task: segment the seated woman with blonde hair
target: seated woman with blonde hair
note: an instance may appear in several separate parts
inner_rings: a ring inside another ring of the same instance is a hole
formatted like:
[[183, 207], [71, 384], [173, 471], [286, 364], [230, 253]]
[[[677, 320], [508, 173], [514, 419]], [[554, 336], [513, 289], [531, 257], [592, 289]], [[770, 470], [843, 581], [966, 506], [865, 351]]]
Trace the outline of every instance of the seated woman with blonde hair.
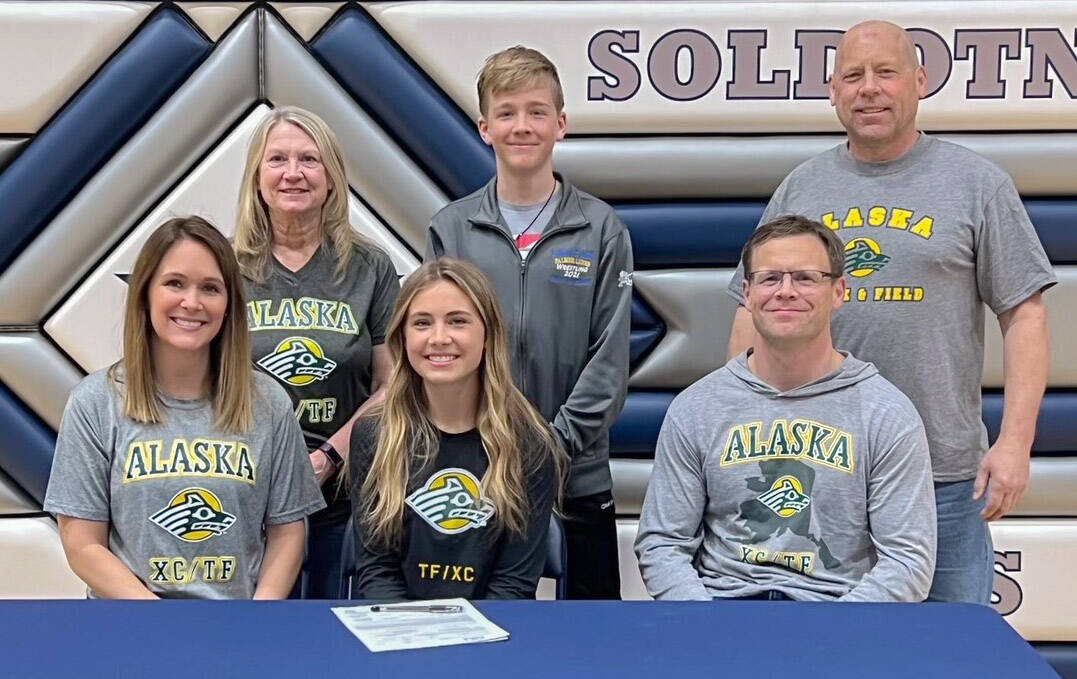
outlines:
[[141, 249], [128, 282], [123, 338], [123, 358], [111, 367], [88, 375], [73, 391], [62, 417], [44, 509], [57, 515], [62, 545], [72, 570], [89, 586], [91, 597], [136, 599], [169, 598], [284, 598], [289, 593], [302, 562], [305, 532], [303, 519], [324, 506], [287, 395], [269, 377], [251, 372], [242, 282], [235, 257], [227, 240], [205, 219], [190, 217], [171, 219], [156, 230]]
[[545, 561], [545, 538], [559, 486], [562, 453], [545, 422], [512, 383], [504, 321], [490, 284], [474, 265], [445, 257], [421, 266], [403, 284], [385, 339], [395, 363], [383, 403], [357, 422], [352, 434], [349, 467], [357, 556], [357, 596], [367, 599], [490, 598], [533, 598]]

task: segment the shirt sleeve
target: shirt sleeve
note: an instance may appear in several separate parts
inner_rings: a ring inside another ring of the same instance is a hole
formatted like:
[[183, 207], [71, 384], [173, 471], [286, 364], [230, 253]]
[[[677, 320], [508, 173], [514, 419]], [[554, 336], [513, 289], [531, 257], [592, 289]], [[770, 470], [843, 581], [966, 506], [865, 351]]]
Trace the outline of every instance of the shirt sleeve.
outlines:
[[361, 513], [362, 501], [361, 490], [373, 458], [376, 442], [376, 429], [373, 418], [363, 417], [355, 424], [350, 442], [348, 466], [349, 491], [351, 499], [356, 565], [355, 595], [360, 598], [375, 600], [398, 600], [407, 598], [407, 588], [401, 568], [401, 555], [397, 552], [372, 549]]
[[921, 423], [910, 405], [910, 415], [916, 418], [916, 426], [897, 437], [874, 459], [869, 473], [867, 505], [869, 525], [877, 561], [856, 586], [839, 600], [845, 601], [896, 602], [916, 602], [924, 600], [929, 592], [935, 568], [937, 522], [930, 458], [926, 436]]
[[509, 534], [503, 537], [498, 556], [492, 567], [487, 584], [486, 597], [492, 599], [533, 599], [545, 564], [546, 552], [546, 541], [557, 483], [553, 460], [550, 454], [546, 453], [542, 464], [529, 475], [527, 495], [528, 519], [524, 534], [520, 536]]
[[1006, 176], [995, 194], [986, 204], [976, 246], [976, 268], [977, 284], [980, 296], [996, 315], [1009, 311], [1035, 293], [1055, 284], [1057, 280], [1050, 263], [1011, 179]]
[[[592, 310], [588, 352], [589, 358], [566, 401], [555, 414], [552, 424], [572, 457], [590, 448], [609, 428], [620, 414], [627, 394], [633, 262], [628, 229], [622, 225], [619, 232], [604, 245], [596, 280], [596, 290]], [[611, 211], [611, 219], [620, 220]]]
[[693, 564], [703, 538], [703, 520], [706, 501], [706, 492], [700, 451], [684, 436], [671, 416], [667, 415], [659, 435], [652, 474], [641, 513], [635, 549], [643, 579], [649, 594], [659, 600], [712, 600]]
[[290, 400], [279, 386], [273, 385], [279, 392], [279, 403], [273, 404], [272, 473], [270, 480], [269, 500], [265, 521], [267, 525], [283, 524], [299, 520], [325, 507], [325, 502], [316, 480], [302, 433], [290, 407]]
[[367, 318], [367, 324], [371, 334], [371, 345], [383, 344], [388, 327], [400, 288], [398, 276], [389, 256], [377, 257], [375, 285]]
[[98, 394], [87, 388], [85, 381], [72, 393], [62, 416], [44, 506], [46, 511], [76, 518], [100, 521], [110, 521], [110, 477], [113, 454], [105, 419], [102, 414], [108, 407], [107, 394]]

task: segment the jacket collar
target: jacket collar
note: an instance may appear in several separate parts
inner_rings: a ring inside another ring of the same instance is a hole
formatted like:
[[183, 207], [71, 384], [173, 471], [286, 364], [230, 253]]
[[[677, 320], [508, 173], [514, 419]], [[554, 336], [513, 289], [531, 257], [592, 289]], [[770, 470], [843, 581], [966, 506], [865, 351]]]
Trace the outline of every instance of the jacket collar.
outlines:
[[[550, 224], [557, 228], [579, 228], [587, 225], [589, 221], [584, 215], [578, 192], [563, 176], [555, 172], [553, 177], [561, 182], [562, 188], [561, 195]], [[468, 219], [473, 224], [495, 227], [508, 230], [501, 216], [496, 195], [496, 174], [481, 191], [480, 199], [476, 211]]]

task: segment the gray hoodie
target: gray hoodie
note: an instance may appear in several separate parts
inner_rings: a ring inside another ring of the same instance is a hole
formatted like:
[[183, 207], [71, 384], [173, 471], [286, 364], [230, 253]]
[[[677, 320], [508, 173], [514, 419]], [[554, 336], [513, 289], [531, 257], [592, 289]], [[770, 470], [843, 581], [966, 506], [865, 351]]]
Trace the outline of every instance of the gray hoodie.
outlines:
[[936, 516], [929, 455], [923, 425], [912, 403], [870, 364], [847, 355], [839, 370], [793, 390], [779, 392], [749, 371], [746, 352], [686, 389], [671, 403], [660, 433], [652, 476], [643, 508], [635, 548], [648, 592], [657, 599], [699, 599], [747, 596], [774, 589], [801, 600], [921, 601], [929, 591], [935, 564]]

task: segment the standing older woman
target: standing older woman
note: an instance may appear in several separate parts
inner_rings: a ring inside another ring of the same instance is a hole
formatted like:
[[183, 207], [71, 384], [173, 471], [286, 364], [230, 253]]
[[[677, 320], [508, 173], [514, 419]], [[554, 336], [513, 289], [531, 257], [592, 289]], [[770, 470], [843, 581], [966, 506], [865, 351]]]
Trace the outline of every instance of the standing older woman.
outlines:
[[341, 451], [348, 451], [351, 426], [356, 416], [380, 400], [392, 365], [383, 340], [399, 285], [391, 260], [383, 251], [357, 234], [348, 222], [348, 182], [336, 137], [321, 118], [300, 108], [286, 107], [273, 110], [253, 134], [240, 192], [239, 211], [234, 246], [247, 286], [248, 310], [254, 363], [281, 383], [288, 392], [311, 453], [310, 458], [329, 506], [310, 520], [307, 595], [314, 598], [335, 598], [339, 579], [340, 546], [350, 508], [347, 496], [332, 481], [342, 463]]

